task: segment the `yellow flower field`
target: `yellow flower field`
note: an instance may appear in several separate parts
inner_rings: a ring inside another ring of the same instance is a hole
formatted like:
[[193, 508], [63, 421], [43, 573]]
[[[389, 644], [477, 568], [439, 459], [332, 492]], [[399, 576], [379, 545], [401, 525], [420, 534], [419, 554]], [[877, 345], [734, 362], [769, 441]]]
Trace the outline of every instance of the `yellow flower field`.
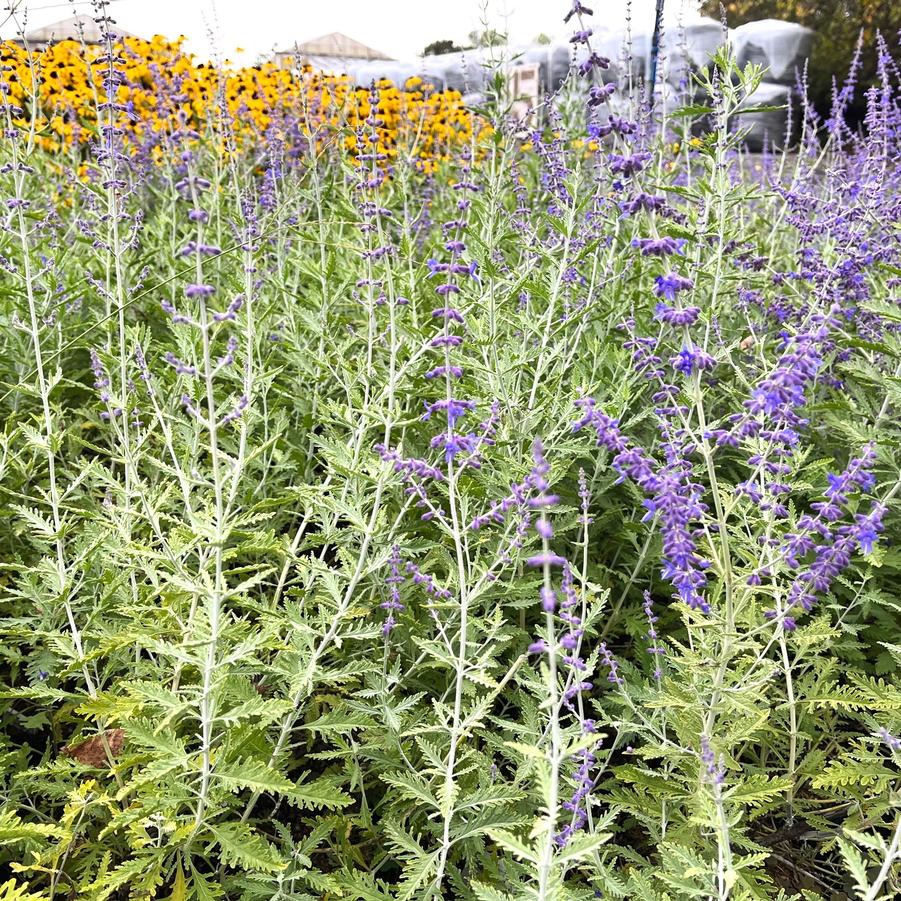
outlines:
[[[360, 131], [371, 112], [371, 89], [354, 85], [347, 76], [318, 73], [307, 67], [299, 75], [270, 62], [243, 68], [221, 68], [198, 61], [182, 49], [183, 38], [173, 41], [156, 35], [150, 40], [128, 37], [114, 43], [114, 68], [121, 82], [117, 90], [117, 124], [135, 145], [146, 135], [161, 134], [184, 128], [201, 131], [214, 127], [230, 135], [238, 145], [254, 143], [271, 128], [284, 135], [294, 131], [319, 142], [332, 141], [339, 132], [346, 150], [354, 151]], [[57, 151], [87, 144], [97, 132], [98, 114], [106, 121], [104, 79], [110, 64], [103, 47], [86, 47], [75, 41], [66, 40], [34, 52], [12, 42], [0, 42], [0, 62], [7, 67], [8, 99], [13, 108], [15, 125], [34, 131], [35, 142], [45, 150]], [[458, 90], [437, 90], [417, 77], [399, 87], [386, 80], [377, 82], [378, 151], [390, 159], [401, 153], [419, 158], [421, 168], [430, 168], [453, 147], [470, 141], [481, 125], [466, 108]]]

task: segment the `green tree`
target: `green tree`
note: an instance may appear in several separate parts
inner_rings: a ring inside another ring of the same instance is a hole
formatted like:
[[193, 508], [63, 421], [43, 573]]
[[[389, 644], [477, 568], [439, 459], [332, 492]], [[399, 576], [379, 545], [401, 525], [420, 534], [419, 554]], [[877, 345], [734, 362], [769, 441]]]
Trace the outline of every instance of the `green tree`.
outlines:
[[423, 49], [422, 56], [438, 55], [462, 51], [464, 48], [456, 44], [453, 40], [445, 39], [441, 39], [432, 42]]
[[[809, 89], [810, 97], [818, 111], [825, 115], [829, 111], [833, 76], [841, 83], [849, 71], [859, 36], [863, 37], [863, 51], [858, 80], [860, 91], [850, 111], [850, 119], [859, 122], [865, 113], [863, 91], [877, 80], [877, 62], [876, 35], [881, 32], [893, 54], [898, 59], [898, 33], [901, 28], [901, 2], [897, 0], [722, 0], [728, 25], [733, 27], [752, 21], [771, 18], [800, 23], [813, 29], [816, 34], [809, 67]], [[720, 17], [721, 0], [704, 0], [702, 10], [710, 16]]]

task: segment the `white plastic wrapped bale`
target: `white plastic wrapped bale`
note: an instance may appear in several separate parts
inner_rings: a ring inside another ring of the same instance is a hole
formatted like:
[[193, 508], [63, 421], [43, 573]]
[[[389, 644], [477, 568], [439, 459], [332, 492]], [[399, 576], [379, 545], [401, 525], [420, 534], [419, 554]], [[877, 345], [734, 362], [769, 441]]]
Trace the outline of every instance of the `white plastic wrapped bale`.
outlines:
[[[740, 113], [733, 120], [733, 128], [749, 129], [744, 141], [750, 151], [759, 152], [764, 146], [780, 148], [785, 146], [787, 136], [790, 145], [794, 140], [796, 135], [785, 135], [788, 118], [788, 106], [792, 98], [792, 88], [787, 85], [768, 82], [763, 82], [754, 93], [742, 105], [747, 108], [759, 106], [780, 106], [780, 110]], [[796, 114], [792, 121], [797, 121]]]
[[[409, 76], [416, 74], [416, 66], [393, 60], [366, 60], [360, 59], [317, 56], [304, 56], [301, 64], [310, 66], [314, 71], [333, 76], [346, 76], [357, 86], [368, 87], [372, 81], [378, 81], [385, 78], [401, 84]], [[290, 66], [294, 68], [294, 61], [290, 60]]]
[[[717, 49], [725, 42], [726, 38], [722, 24], [718, 21], [708, 18], [700, 18], [683, 26], [682, 31], [684, 38], [684, 48], [694, 68], [701, 68], [708, 65]], [[680, 39], [679, 31], [670, 29], [670, 41], [675, 33], [675, 39], [681, 48], [683, 43]]]
[[679, 28], [669, 28], [665, 33], [665, 58], [666, 80], [677, 86], [690, 73], [708, 65], [717, 49], [724, 43], [725, 37], [721, 23], [709, 18], [700, 18]]
[[764, 76], [769, 83], [794, 84], [797, 70], [801, 70], [810, 53], [814, 31], [799, 24], [772, 19], [766, 19], [745, 24], [732, 30], [732, 39], [739, 65], [743, 67], [748, 63], [760, 64], [767, 69]]
[[540, 72], [540, 85], [542, 93], [557, 89], [569, 70], [571, 58], [571, 47], [567, 44], [551, 45], [527, 45], [502, 48], [506, 63], [492, 58], [500, 53], [482, 49], [424, 57], [416, 63], [416, 73], [437, 87], [445, 87], [458, 90], [465, 95], [484, 95], [495, 72], [509, 67], [527, 63], [538, 64]]
[[484, 92], [488, 81], [488, 73], [483, 63], [489, 58], [482, 48], [468, 51], [424, 57], [419, 64], [418, 74], [430, 81], [437, 87], [441, 86], [459, 91], [464, 94], [475, 92]]
[[558, 89], [569, 72], [573, 57], [573, 45], [566, 42], [546, 45], [518, 45], [502, 48], [504, 60], [492, 60], [492, 55], [486, 50], [476, 50], [423, 58], [423, 64], [430, 70], [441, 71], [449, 80], [449, 86], [464, 90], [464, 82], [468, 91], [484, 91], [496, 71], [524, 64], [538, 64], [541, 93], [553, 92]]

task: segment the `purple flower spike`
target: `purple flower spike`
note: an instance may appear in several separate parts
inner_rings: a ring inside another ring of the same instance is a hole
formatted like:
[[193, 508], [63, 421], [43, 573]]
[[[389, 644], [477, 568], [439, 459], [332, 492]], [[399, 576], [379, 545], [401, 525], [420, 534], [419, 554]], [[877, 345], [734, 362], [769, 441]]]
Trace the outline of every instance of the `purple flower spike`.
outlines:
[[590, 28], [587, 28], [574, 33], [569, 39], [569, 43], [588, 43], [589, 39], [592, 35], [594, 31]]
[[643, 256], [663, 256], [682, 253], [687, 240], [682, 238], [674, 238], [666, 236], [661, 238], [634, 238], [631, 243], [632, 246], [638, 248]]
[[545, 612], [551, 613], [555, 611], [557, 602], [556, 593], [551, 589], [543, 587], [540, 592], [542, 608]]
[[591, 109], [606, 103], [616, 90], [616, 85], [611, 82], [604, 85], [593, 85], [589, 88], [587, 106]]
[[646, 163], [650, 160], [652, 155], [646, 151], [629, 156], [624, 156], [617, 154], [609, 154], [608, 159], [611, 172], [628, 177], [642, 171]]
[[435, 347], [456, 347], [463, 343], [463, 338], [457, 335], [446, 334], [437, 336], [429, 342], [430, 346]]
[[676, 273], [671, 273], [656, 277], [654, 290], [658, 297], [662, 297], [671, 302], [674, 302], [678, 293], [692, 289], [694, 285], [693, 281]]
[[425, 378], [430, 380], [441, 377], [445, 375], [449, 375], [453, 378], [460, 379], [463, 375], [463, 371], [462, 367], [454, 365], [448, 366], [439, 366], [432, 369], [425, 373]]
[[214, 313], [213, 318], [216, 322], [231, 321], [235, 321], [237, 312], [242, 308], [244, 300], [243, 296], [239, 294], [230, 304], [226, 311], [222, 313]]
[[608, 670], [607, 681], [613, 684], [621, 685], [625, 682], [618, 673], [618, 665], [616, 660], [605, 643], [601, 641], [599, 648], [601, 655], [603, 661]]
[[447, 322], [454, 321], [452, 322], [464, 323], [464, 316], [456, 309], [449, 307], [445, 307], [443, 308], [438, 308], [431, 311], [431, 316], [434, 318], [438, 318], [443, 319]]
[[696, 322], [700, 314], [700, 309], [695, 306], [691, 306], [681, 309], [675, 309], [660, 301], [655, 308], [655, 316], [661, 321], [669, 325], [680, 327], [685, 326], [690, 326]]
[[663, 576], [673, 584], [677, 597], [691, 608], [708, 614], [710, 606], [700, 593], [707, 581], [704, 571], [708, 564], [696, 554], [696, 529], [692, 524], [706, 513], [707, 507], [700, 501], [704, 489], [691, 478], [692, 468], [683, 447], [667, 445], [668, 460], [661, 468], [640, 448], [630, 446], [620, 430], [618, 422], [597, 409], [593, 398], [583, 398], [576, 403], [586, 414], [573, 424], [573, 432], [591, 424], [595, 430], [598, 445], [613, 453], [612, 465], [622, 481], [628, 477], [649, 495], [644, 504], [647, 511], [643, 521], [657, 520], [663, 536]]
[[215, 292], [215, 288], [213, 286], [204, 284], [190, 284], [185, 287], [185, 293], [188, 298], [204, 297], [203, 298], [212, 296]]
[[659, 618], [653, 613], [653, 602], [649, 591], [645, 590], [643, 597], [644, 601], [643, 608], [648, 625], [647, 637], [648, 647], [648, 653], [652, 656], [654, 664], [653, 678], [657, 681], [662, 680], [661, 658], [665, 651], [658, 643], [659, 636], [656, 627]]
[[587, 76], [591, 74], [595, 68], [607, 70], [610, 64], [610, 60], [592, 51], [585, 60], [581, 63], [578, 68], [580, 75]]
[[400, 599], [400, 585], [404, 583], [405, 579], [401, 572], [401, 559], [399, 547], [396, 543], [392, 548], [390, 559], [390, 571], [384, 582], [389, 586], [389, 599], [379, 606], [389, 612], [383, 624], [381, 631], [386, 638], [397, 625], [394, 614], [406, 609]]
[[466, 411], [472, 411], [475, 407], [475, 402], [467, 400], [462, 400], [450, 398], [436, 401], [430, 403], [426, 402], [426, 411], [421, 418], [424, 421], [428, 421], [435, 412], [446, 411], [448, 425], [451, 429]]
[[723, 784], [725, 775], [725, 768], [722, 762], [717, 763], [715, 755], [711, 747], [709, 740], [706, 736], [701, 736], [701, 742], [700, 759], [704, 769], [706, 780], [716, 787], [720, 787]]
[[695, 347], [693, 348], [685, 348], [672, 358], [670, 362], [676, 370], [690, 376], [693, 372], [713, 369], [716, 365], [716, 361], [714, 357], [702, 349]]
[[573, 0], [571, 9], [564, 18], [564, 23], [568, 23], [574, 16], [593, 16], [593, 10], [585, 6], [578, 0]]
[[567, 562], [565, 558], [550, 552], [543, 553], [529, 557], [526, 561], [527, 565], [534, 568], [546, 566], [562, 566]]

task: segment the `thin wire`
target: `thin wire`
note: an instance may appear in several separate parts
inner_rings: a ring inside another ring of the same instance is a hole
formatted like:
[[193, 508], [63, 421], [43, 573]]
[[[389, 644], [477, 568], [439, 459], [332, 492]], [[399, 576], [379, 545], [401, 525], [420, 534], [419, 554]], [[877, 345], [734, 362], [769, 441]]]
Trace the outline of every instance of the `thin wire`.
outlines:
[[[68, 2], [55, 3], [38, 6], [25, 6], [26, 0], [11, 0], [1, 9], [8, 14], [0, 22], [0, 27], [5, 26], [24, 5], [23, 11], [27, 16], [28, 12], [67, 7], [65, 8], [70, 8], [77, 5], [92, 5], [96, 0], [68, 0]], [[107, 4], [118, 2], [120, 0], [106, 0]]]
[[[68, 2], [55, 3], [38, 6], [29, 6], [25, 11], [37, 11], [41, 10], [68, 7], [76, 5], [91, 5], [95, 0], [68, 0]], [[107, 5], [108, 4], [116, 2], [120, 2], [120, 0], [106, 0]]]

